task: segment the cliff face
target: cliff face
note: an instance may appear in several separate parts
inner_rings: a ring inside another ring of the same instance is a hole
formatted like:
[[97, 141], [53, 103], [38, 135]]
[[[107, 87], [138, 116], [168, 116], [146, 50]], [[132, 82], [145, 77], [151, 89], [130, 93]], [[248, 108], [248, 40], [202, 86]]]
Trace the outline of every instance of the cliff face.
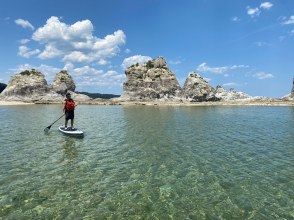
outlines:
[[209, 85], [209, 83], [202, 77], [198, 74], [194, 72], [191, 72], [188, 76], [184, 84], [184, 86], [182, 90], [182, 94], [183, 98], [187, 99], [190, 101], [202, 102], [203, 101], [217, 101], [221, 100], [214, 95], [215, 91], [213, 87]]
[[44, 76], [41, 72], [39, 72], [34, 69], [30, 70], [26, 70], [17, 74], [12, 77], [11, 78], [6, 88], [0, 93], [4, 96], [10, 96], [14, 95], [19, 96], [29, 96], [33, 94], [43, 94], [47, 92], [48, 91], [48, 87], [47, 82]]
[[174, 73], [171, 72], [167, 66], [166, 62], [161, 56], [160, 58], [154, 59], [144, 64], [140, 65], [139, 64], [133, 65], [126, 69], [125, 73], [127, 78], [123, 86], [124, 91], [122, 97], [123, 99], [132, 100], [151, 100], [156, 99], [167, 98], [167, 99], [176, 97], [180, 92], [180, 87], [178, 82]]
[[61, 70], [60, 72], [56, 74], [55, 78], [52, 84], [52, 90], [62, 95], [64, 95], [68, 92], [66, 91], [75, 91], [76, 86], [72, 78], [68, 73], [66, 70]]

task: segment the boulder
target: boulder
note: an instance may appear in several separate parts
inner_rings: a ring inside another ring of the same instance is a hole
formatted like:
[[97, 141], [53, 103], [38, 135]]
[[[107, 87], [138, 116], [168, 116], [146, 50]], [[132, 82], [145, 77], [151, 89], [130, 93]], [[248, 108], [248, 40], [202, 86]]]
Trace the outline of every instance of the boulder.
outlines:
[[47, 82], [44, 76], [41, 72], [36, 71], [35, 69], [30, 69], [32, 70], [26, 70], [19, 73], [11, 77], [11, 78], [6, 88], [2, 91], [1, 96], [7, 97], [8, 96], [18, 96], [22, 97], [27, 96], [32, 96], [36, 94], [43, 94], [47, 92], [48, 91], [48, 87]]
[[182, 90], [182, 97], [187, 100], [195, 102], [210, 101], [217, 101], [220, 99], [216, 97], [214, 93], [215, 91], [213, 87], [209, 85], [209, 83], [202, 77], [197, 73], [195, 72], [190, 72], [184, 84], [184, 86]]
[[55, 78], [51, 86], [53, 91], [57, 92], [59, 94], [64, 95], [69, 91], [75, 91], [76, 86], [72, 78], [68, 73], [66, 70], [61, 70], [60, 72], [56, 74]]
[[160, 57], [159, 58], [151, 60], [146, 63], [142, 64], [137, 64], [133, 65], [126, 69], [125, 73], [127, 78], [125, 83], [123, 84], [123, 88], [124, 92], [120, 99], [123, 100], [144, 100], [167, 99], [171, 99], [179, 95], [181, 89], [174, 73], [170, 71], [168, 67], [164, 58]]
[[233, 89], [227, 90], [222, 87], [223, 86], [218, 85], [216, 88], [215, 92], [215, 96], [221, 100], [224, 101], [237, 100], [252, 99], [253, 97], [243, 92], [239, 92]]

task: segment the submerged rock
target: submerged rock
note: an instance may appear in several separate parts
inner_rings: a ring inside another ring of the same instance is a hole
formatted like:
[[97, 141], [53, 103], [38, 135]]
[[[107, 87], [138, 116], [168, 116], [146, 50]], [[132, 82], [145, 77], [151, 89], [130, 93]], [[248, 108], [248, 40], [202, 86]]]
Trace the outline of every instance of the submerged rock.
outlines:
[[187, 99], [190, 101], [200, 102], [205, 101], [219, 101], [220, 99], [214, 95], [215, 91], [213, 87], [209, 85], [209, 83], [202, 77], [197, 73], [195, 72], [191, 72], [188, 76], [184, 84], [184, 86], [182, 90], [182, 94], [183, 98]]
[[2, 91], [1, 96], [32, 96], [38, 94], [43, 94], [47, 92], [48, 92], [48, 87], [47, 82], [44, 76], [41, 72], [36, 71], [35, 69], [30, 69], [32, 70], [26, 70], [19, 73], [11, 77], [11, 78], [6, 88]]
[[52, 84], [52, 90], [62, 95], [65, 95], [68, 91], [72, 91], [74, 92], [76, 87], [74, 82], [72, 78], [68, 73], [66, 70], [61, 70], [60, 72], [56, 74], [55, 78]]
[[151, 60], [146, 63], [133, 65], [126, 69], [125, 72], [127, 78], [125, 83], [123, 84], [123, 88], [124, 92], [120, 99], [131, 100], [143, 100], [166, 99], [171, 99], [179, 95], [181, 89], [174, 73], [170, 71], [168, 67], [164, 58], [160, 57], [159, 58]]

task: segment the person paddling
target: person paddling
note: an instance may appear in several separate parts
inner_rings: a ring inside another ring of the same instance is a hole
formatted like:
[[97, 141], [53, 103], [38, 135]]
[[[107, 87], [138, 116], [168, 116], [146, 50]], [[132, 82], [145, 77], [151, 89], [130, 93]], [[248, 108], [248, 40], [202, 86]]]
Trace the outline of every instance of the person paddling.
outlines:
[[[74, 126], [74, 113], [75, 107], [76, 105], [74, 101], [71, 97], [71, 95], [72, 94], [68, 93], [67, 92], [65, 101], [63, 111], [65, 114], [65, 129], [70, 130], [70, 129], [72, 130], [74, 129], [73, 124]], [[71, 129], [67, 128], [68, 122], [68, 120], [71, 120]]]

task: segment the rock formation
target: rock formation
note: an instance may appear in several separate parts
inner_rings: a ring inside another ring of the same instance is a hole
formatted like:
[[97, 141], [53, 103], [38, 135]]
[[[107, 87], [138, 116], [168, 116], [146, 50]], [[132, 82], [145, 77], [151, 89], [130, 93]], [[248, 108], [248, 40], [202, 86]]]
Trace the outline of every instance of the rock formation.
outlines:
[[214, 93], [215, 91], [213, 87], [209, 85], [209, 83], [202, 77], [198, 74], [194, 72], [191, 72], [188, 76], [184, 84], [184, 86], [182, 90], [182, 97], [190, 101], [200, 102], [205, 101], [216, 101], [221, 100], [217, 97], [216, 97]]
[[3, 83], [0, 83], [0, 94], [7, 86], [7, 85]]
[[42, 73], [33, 69], [31, 70], [26, 70], [11, 77], [11, 79], [6, 87], [0, 95], [0, 99], [10, 101], [40, 102], [42, 103], [53, 102], [60, 102], [64, 100], [64, 96], [66, 92], [70, 92], [73, 98], [77, 101], [88, 101], [92, 98], [82, 94], [77, 94], [73, 92], [75, 89], [75, 84], [71, 76], [65, 71], [61, 71], [57, 74], [53, 83], [51, 86], [47, 86], [47, 81]]
[[47, 92], [48, 92], [48, 87], [47, 82], [44, 76], [41, 72], [36, 71], [35, 69], [30, 69], [32, 70], [26, 70], [21, 72], [17, 74], [12, 77], [11, 78], [6, 88], [2, 91], [1, 95], [6, 96], [31, 96], [35, 94], [43, 94]]
[[234, 90], [234, 89], [227, 90], [222, 87], [223, 86], [218, 85], [216, 88], [215, 92], [215, 96], [223, 101], [237, 100], [246, 99], [250, 99], [254, 98], [252, 97], [247, 94], [243, 92], [239, 92]]
[[56, 74], [55, 78], [52, 84], [52, 90], [62, 95], [64, 95], [68, 92], [66, 91], [75, 91], [75, 84], [72, 78], [68, 73], [66, 70], [61, 70], [60, 72]]
[[123, 86], [124, 92], [120, 99], [129, 100], [143, 100], [166, 99], [171, 99], [177, 96], [180, 92], [180, 87], [178, 82], [174, 73], [171, 72], [167, 66], [166, 61], [161, 57], [151, 60], [146, 63], [141, 65], [137, 64], [131, 66], [125, 70], [126, 77], [127, 77], [126, 81]]

